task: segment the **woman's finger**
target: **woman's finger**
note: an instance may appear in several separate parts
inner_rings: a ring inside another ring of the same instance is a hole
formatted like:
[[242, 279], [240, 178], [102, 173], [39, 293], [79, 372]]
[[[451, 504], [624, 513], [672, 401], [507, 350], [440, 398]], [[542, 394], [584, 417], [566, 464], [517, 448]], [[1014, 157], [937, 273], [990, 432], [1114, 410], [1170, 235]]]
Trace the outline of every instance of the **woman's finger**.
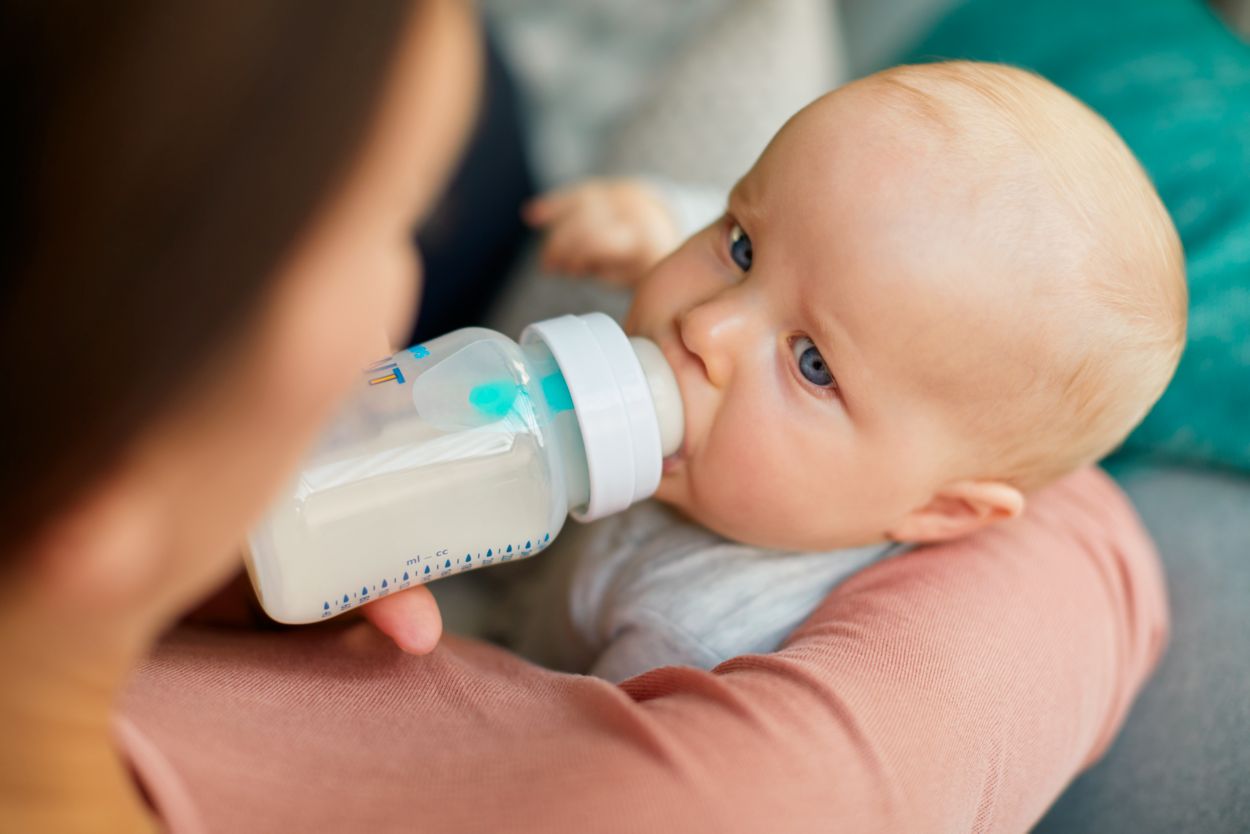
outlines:
[[362, 608], [362, 614], [380, 631], [392, 639], [403, 651], [417, 655], [427, 654], [435, 648], [442, 634], [442, 620], [437, 603], [428, 588], [419, 586], [384, 597]]

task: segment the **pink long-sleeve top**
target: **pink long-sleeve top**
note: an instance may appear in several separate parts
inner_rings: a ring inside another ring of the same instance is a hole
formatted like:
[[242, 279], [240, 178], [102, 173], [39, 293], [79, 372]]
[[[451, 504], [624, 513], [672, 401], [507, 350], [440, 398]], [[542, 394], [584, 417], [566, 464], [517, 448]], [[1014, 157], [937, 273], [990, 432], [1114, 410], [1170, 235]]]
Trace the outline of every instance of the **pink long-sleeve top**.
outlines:
[[1029, 829], [1071, 779], [1105, 750], [1166, 641], [1167, 607], [1157, 556], [1127, 500], [1103, 473], [1086, 470], [1038, 494], [1025, 516], [963, 541], [927, 548], [878, 564], [839, 586], [778, 653], [732, 659], [710, 672], [681, 668], [658, 669], [620, 684], [543, 670], [491, 645], [451, 636], [428, 658], [405, 656], [364, 624], [264, 633], [182, 629], [167, 637], [137, 673], [118, 710], [118, 739], [154, 807], [173, 832], [717, 832], [1019, 832]]

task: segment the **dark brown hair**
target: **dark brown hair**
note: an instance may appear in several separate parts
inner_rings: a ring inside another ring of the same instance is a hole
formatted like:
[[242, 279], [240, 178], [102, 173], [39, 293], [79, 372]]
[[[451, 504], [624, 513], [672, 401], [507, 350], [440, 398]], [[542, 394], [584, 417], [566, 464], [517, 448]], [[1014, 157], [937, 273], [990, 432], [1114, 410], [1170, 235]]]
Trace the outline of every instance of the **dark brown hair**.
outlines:
[[284, 254], [352, 159], [377, 99], [410, 3], [388, 0], [351, 3], [329, 0], [116, 0], [103, 2], [6, 2], [0, 39], [0, 77], [10, 126], [3, 141], [4, 167], [3, 281], [0, 291], [0, 548], [10, 550], [101, 473], [249, 321]]

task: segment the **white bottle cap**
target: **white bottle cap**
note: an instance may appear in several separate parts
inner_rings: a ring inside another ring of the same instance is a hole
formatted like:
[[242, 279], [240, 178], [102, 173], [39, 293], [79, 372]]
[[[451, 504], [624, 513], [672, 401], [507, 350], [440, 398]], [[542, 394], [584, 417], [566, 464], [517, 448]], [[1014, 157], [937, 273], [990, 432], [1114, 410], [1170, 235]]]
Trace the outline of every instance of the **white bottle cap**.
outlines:
[[[646, 371], [629, 339], [611, 317], [599, 312], [576, 316], [568, 315], [532, 324], [522, 333], [521, 343], [542, 342], [550, 350], [567, 383], [585, 449], [589, 476], [589, 498], [586, 506], [571, 513], [580, 521], [589, 521], [615, 513], [653, 494], [660, 482], [664, 449], [678, 447], [683, 423], [677, 387], [668, 364], [648, 355]], [[671, 392], [663, 398], [664, 415], [658, 415], [653, 390]]]

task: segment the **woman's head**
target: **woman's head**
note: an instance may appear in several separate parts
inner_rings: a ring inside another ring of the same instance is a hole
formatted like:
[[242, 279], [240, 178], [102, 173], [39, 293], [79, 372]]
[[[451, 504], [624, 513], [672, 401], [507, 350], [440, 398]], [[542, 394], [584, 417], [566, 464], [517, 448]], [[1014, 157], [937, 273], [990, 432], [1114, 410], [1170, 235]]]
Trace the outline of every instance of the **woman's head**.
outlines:
[[[421, 50], [408, 2], [356, 4], [273, 0], [242, 4], [85, 4], [33, 3], [8, 14], [3, 79], [22, 128], [13, 141], [12, 225], [4, 231], [5, 283], [0, 301], [0, 359], [6, 412], [0, 483], [0, 553], [29, 553], [41, 573], [84, 593], [89, 579], [105, 594], [158, 586], [162, 613], [170, 614], [230, 565], [230, 544], [255, 515], [349, 384], [353, 370], [386, 347], [385, 329], [401, 330], [413, 310], [415, 259], [408, 232], [430, 194], [421, 160], [423, 128], [434, 120], [412, 67]], [[164, 554], [167, 564], [145, 564], [139, 553]]]

